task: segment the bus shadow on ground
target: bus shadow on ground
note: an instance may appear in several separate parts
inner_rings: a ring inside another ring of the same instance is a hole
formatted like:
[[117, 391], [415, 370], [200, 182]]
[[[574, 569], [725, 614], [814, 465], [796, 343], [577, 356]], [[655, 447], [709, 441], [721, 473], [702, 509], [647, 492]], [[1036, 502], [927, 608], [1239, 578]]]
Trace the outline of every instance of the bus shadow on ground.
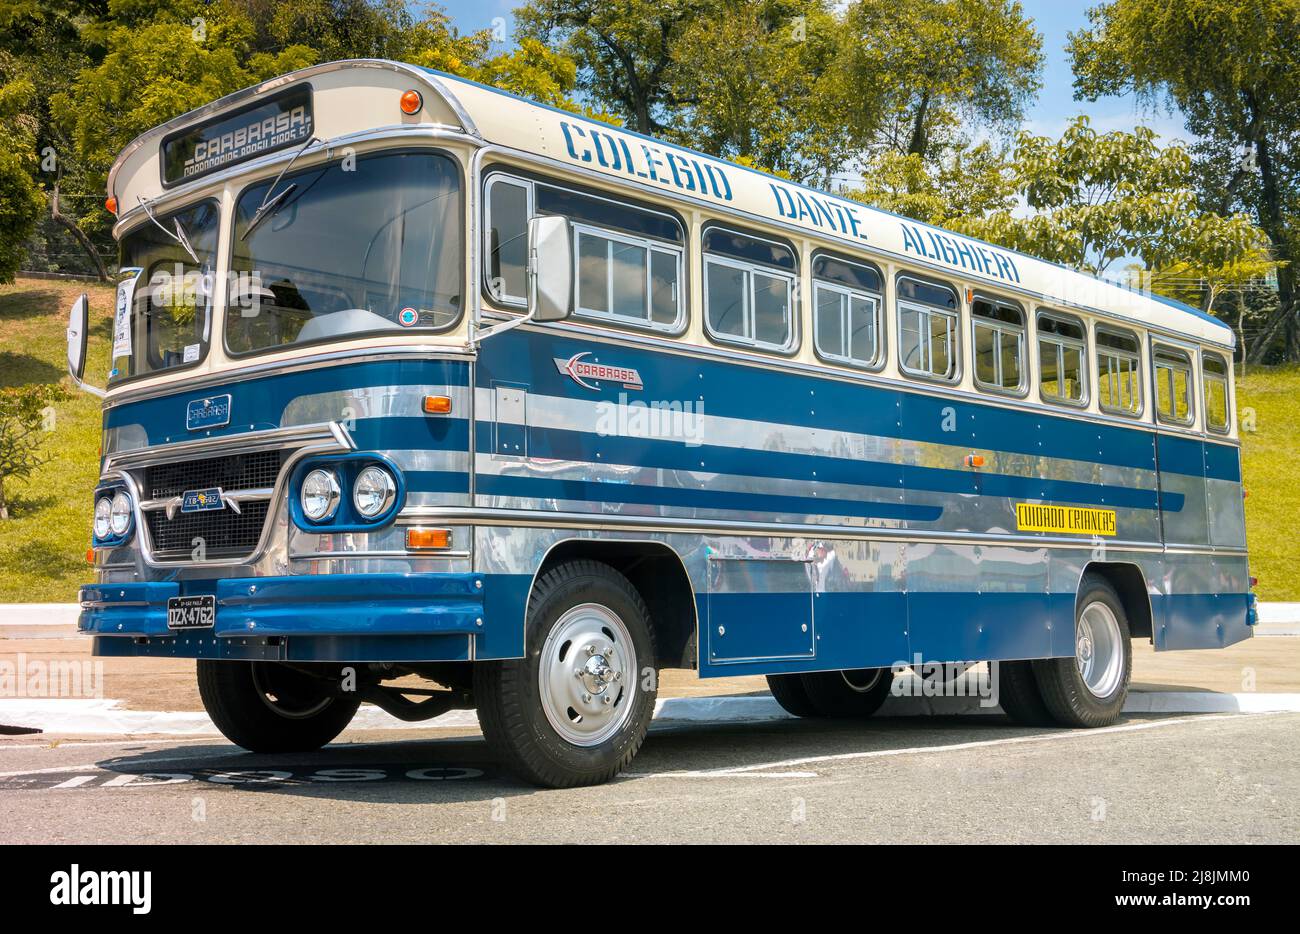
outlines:
[[[224, 745], [181, 746], [103, 760], [96, 766], [133, 788], [184, 786], [241, 793], [289, 795], [348, 801], [421, 804], [483, 801], [528, 794], [581, 794], [582, 790], [540, 790], [513, 777], [496, 759], [480, 736], [413, 738], [333, 744], [315, 752], [291, 754], [255, 754]], [[970, 744], [1084, 731], [1019, 727], [1002, 716], [953, 716], [878, 718], [862, 721], [779, 720], [720, 724], [678, 723], [655, 726], [628, 775], [614, 781], [629, 782], [656, 779], [691, 781], [692, 773], [751, 770], [750, 774], [797, 759], [850, 755], [938, 754]], [[1166, 719], [1156, 714], [1126, 717], [1120, 724]]]

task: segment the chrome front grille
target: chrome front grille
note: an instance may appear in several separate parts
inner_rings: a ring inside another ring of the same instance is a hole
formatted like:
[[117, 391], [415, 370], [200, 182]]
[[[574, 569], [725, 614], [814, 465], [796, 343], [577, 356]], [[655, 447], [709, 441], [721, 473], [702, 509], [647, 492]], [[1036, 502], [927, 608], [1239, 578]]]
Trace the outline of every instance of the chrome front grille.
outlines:
[[144, 469], [144, 480], [141, 493], [147, 499], [163, 499], [182, 495], [185, 491], [218, 487], [227, 492], [274, 487], [286, 453], [279, 449], [235, 454], [203, 460], [168, 463], [149, 466]]
[[241, 503], [241, 512], [237, 514], [228, 506], [221, 510], [191, 513], [176, 511], [170, 519], [164, 510], [153, 510], [145, 513], [155, 557], [168, 560], [199, 560], [197, 539], [202, 541], [202, 560], [243, 557], [252, 553], [261, 537], [269, 507], [269, 501]]
[[[205, 561], [243, 558], [252, 554], [261, 539], [269, 510], [271, 494], [277, 483], [287, 452], [283, 449], [242, 452], [223, 456], [148, 465], [140, 469], [140, 486], [146, 506], [144, 514], [155, 558], [168, 561]], [[220, 488], [226, 503], [223, 509], [185, 513], [179, 509], [184, 492]]]

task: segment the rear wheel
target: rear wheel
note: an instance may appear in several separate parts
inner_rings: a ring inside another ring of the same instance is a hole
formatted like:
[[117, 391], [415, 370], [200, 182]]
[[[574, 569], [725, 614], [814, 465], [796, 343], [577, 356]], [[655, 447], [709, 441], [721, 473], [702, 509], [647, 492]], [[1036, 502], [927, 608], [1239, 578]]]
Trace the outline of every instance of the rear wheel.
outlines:
[[1123, 606], [1114, 588], [1102, 577], [1090, 574], [1084, 577], [1076, 604], [1075, 643], [1076, 652], [1073, 658], [1039, 659], [1032, 664], [1046, 708], [1061, 725], [1080, 727], [1108, 726], [1120, 717], [1127, 695], [1131, 676], [1132, 654], [1130, 630]]
[[1055, 721], [1045, 704], [1037, 682], [1032, 661], [996, 661], [998, 701], [1004, 712], [1015, 723], [1026, 726], [1041, 727], [1053, 725]]
[[823, 716], [837, 718], [864, 718], [874, 714], [889, 695], [893, 679], [893, 671], [889, 668], [863, 669], [809, 673], [801, 676], [804, 688], [815, 710]]
[[552, 788], [596, 784], [612, 778], [633, 759], [646, 735], [657, 693], [654, 641], [647, 608], [637, 591], [623, 575], [601, 563], [583, 560], [566, 563], [546, 573], [537, 583], [529, 603], [525, 634], [528, 650], [525, 658], [476, 665], [474, 692], [483, 734], [509, 769], [527, 781]]
[[333, 682], [281, 664], [264, 662], [214, 661], [200, 659], [197, 664], [198, 686], [205, 709], [217, 727], [230, 741], [253, 752], [266, 753], [314, 751], [332, 740], [352, 721], [360, 702], [359, 698], [340, 695]]
[[820, 712], [813, 703], [803, 683], [802, 676], [797, 674], [767, 675], [766, 677], [770, 692], [781, 707], [793, 716], [804, 718], [820, 716]]

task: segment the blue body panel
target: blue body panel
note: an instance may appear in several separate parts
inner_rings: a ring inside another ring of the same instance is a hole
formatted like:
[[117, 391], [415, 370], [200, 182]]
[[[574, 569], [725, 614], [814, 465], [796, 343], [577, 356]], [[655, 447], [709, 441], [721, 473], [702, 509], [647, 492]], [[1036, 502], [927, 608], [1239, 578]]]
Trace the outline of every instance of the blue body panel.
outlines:
[[[1239, 502], [1239, 450], [1229, 443], [1080, 418], [973, 397], [708, 356], [673, 353], [632, 342], [603, 342], [553, 330], [522, 328], [487, 340], [476, 362], [432, 359], [354, 362], [268, 375], [113, 406], [105, 412], [106, 454], [204, 437], [237, 439], [248, 432], [344, 420], [359, 458], [372, 454], [401, 471], [403, 506], [527, 510], [535, 520], [527, 530], [505, 524], [469, 529], [463, 558], [441, 564], [405, 554], [391, 518], [372, 531], [360, 523], [320, 529], [285, 514], [282, 549], [258, 566], [179, 572], [159, 567], [116, 572], [123, 581], [86, 587], [82, 628], [96, 635], [97, 653], [340, 661], [446, 661], [519, 657], [525, 651], [523, 619], [533, 576], [551, 546], [573, 536], [574, 519], [616, 516], [631, 530], [606, 537], [663, 542], [681, 558], [695, 593], [698, 667], [703, 676], [874, 667], [911, 659], [974, 660], [1073, 655], [1074, 594], [1100, 542], [1079, 535], [1077, 548], [1016, 528], [1016, 502], [1115, 509], [1119, 522], [1113, 561], [1137, 566], [1146, 582], [1157, 649], [1222, 646], [1248, 636], [1246, 566]], [[709, 427], [698, 438], [599, 428], [599, 418], [659, 399], [694, 405]], [[165, 628], [168, 596], [214, 593], [218, 618], [212, 631], [173, 633]], [[606, 382], [583, 386], [555, 364], [579, 354], [640, 373], [642, 389]], [[229, 423], [186, 431], [187, 408], [194, 399], [230, 394]], [[432, 391], [458, 399], [451, 416], [434, 418], [419, 412], [418, 400]], [[497, 398], [504, 387], [527, 396], [521, 417], [497, 417]], [[636, 532], [640, 521], [717, 525], [717, 531]], [[1162, 551], [1161, 544], [1236, 549], [1220, 557]], [[110, 554], [120, 568], [140, 558], [130, 542]], [[961, 459], [970, 451], [987, 456], [987, 468], [972, 471]], [[536, 515], [566, 515], [570, 526], [542, 527]], [[1005, 539], [962, 544], [963, 534]]]

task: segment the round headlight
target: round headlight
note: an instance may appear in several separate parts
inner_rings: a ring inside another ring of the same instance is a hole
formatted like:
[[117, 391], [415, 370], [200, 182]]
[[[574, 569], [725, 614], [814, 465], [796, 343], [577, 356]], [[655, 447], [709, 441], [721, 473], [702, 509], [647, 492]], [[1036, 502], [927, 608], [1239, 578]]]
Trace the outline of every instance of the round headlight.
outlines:
[[377, 466], [369, 466], [360, 472], [354, 485], [353, 494], [353, 503], [358, 513], [363, 517], [369, 519], [383, 514], [391, 507], [397, 492], [395, 480], [387, 470]]
[[300, 495], [300, 501], [305, 516], [312, 521], [320, 521], [330, 518], [337, 510], [340, 497], [340, 488], [334, 474], [330, 471], [322, 469], [314, 469], [304, 479]]
[[110, 533], [111, 501], [106, 497], [102, 497], [95, 503], [93, 529], [96, 538], [101, 540], [109, 537]]
[[114, 496], [111, 502], [110, 521], [111, 532], [116, 536], [125, 535], [130, 525], [131, 517], [131, 502], [125, 491], [118, 491]]

